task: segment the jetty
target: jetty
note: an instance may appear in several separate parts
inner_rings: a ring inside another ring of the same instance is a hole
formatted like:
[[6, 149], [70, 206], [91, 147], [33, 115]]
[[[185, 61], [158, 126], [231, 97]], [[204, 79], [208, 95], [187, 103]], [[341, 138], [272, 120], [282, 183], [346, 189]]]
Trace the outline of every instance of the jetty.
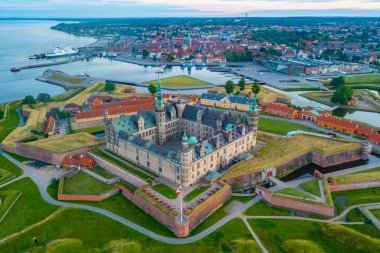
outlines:
[[[15, 67], [19, 70], [35, 68], [51, 66], [64, 64], [73, 62], [78, 61], [84, 60], [90, 58], [90, 56], [79, 56], [81, 57], [76, 57], [66, 60], [56, 61], [39, 63], [27, 65], [22, 66], [18, 67]], [[12, 69], [11, 70], [12, 72]]]

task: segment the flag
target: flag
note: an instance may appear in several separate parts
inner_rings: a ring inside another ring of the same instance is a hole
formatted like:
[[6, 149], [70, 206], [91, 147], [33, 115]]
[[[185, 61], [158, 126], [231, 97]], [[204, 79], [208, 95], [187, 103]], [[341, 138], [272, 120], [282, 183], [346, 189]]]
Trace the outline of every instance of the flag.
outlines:
[[181, 186], [177, 189], [176, 194], [179, 195], [180, 194], [182, 190]]

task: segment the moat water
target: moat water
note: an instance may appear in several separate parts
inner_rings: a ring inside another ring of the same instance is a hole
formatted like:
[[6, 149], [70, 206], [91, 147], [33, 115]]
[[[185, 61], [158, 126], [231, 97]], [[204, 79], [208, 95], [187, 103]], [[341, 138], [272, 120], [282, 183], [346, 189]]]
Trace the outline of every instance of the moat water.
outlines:
[[[57, 46], [64, 47], [68, 45], [72, 47], [80, 47], [94, 42], [95, 38], [73, 36], [62, 32], [51, 30], [50, 27], [58, 23], [53, 21], [26, 21], [0, 20], [0, 32], [5, 39], [0, 40], [0, 103], [2, 103], [22, 98], [28, 95], [36, 95], [42, 92], [54, 95], [64, 92], [64, 88], [50, 84], [37, 81], [35, 78], [41, 75], [47, 67], [42, 68], [26, 69], [19, 72], [10, 72], [10, 67], [32, 64], [42, 60], [29, 60], [28, 56], [38, 53], [47, 52], [51, 50], [53, 46]], [[61, 65], [52, 66], [51, 69], [60, 70], [72, 75], [88, 73], [93, 76], [102, 78], [115, 79], [122, 81], [137, 82], [143, 82], [156, 79], [156, 75], [153, 67], [146, 67], [118, 61], [101, 58], [95, 58], [88, 61], [85, 60]], [[215, 84], [222, 84], [231, 79], [237, 81], [236, 77], [230, 74], [211, 72], [205, 68], [201, 69], [174, 67], [166, 68], [162, 78], [179, 75], [188, 75]], [[365, 122], [376, 126], [380, 126], [380, 114], [367, 112], [343, 112], [338, 112], [343, 116], [350, 119]], [[300, 96], [301, 92], [287, 92], [279, 91], [287, 94], [292, 97], [292, 103], [299, 106], [318, 106], [324, 108], [329, 108], [328, 106], [309, 100]], [[197, 89], [195, 90], [181, 91], [181, 93], [193, 93], [200, 94], [207, 91], [204, 89]], [[147, 91], [145, 87], [137, 87], [137, 91]]]

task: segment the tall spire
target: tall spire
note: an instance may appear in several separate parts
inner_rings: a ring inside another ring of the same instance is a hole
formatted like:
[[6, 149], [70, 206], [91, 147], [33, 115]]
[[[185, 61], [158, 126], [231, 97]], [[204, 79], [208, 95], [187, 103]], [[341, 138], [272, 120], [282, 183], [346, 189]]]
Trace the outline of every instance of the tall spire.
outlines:
[[163, 97], [161, 87], [160, 75], [163, 71], [162, 68], [159, 68], [156, 72], [158, 77], [157, 78], [157, 88], [156, 105], [157, 107], [161, 107], [164, 106]]

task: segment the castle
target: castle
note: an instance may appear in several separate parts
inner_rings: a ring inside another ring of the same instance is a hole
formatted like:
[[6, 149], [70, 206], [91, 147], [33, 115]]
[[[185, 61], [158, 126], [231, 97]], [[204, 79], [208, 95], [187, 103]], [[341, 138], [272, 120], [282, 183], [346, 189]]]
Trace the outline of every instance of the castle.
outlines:
[[205, 177], [208, 173], [227, 168], [230, 164], [237, 161], [238, 157], [249, 151], [256, 143], [258, 119], [258, 107], [255, 98], [251, 99], [251, 103], [248, 113], [241, 116], [235, 116], [228, 112], [224, 112], [198, 106], [184, 104], [180, 102], [164, 104], [159, 75], [158, 77], [155, 110], [140, 110], [134, 115], [122, 115], [118, 118], [110, 119], [106, 110], [104, 117], [106, 144], [107, 148], [130, 161], [185, 187], [195, 183]]

